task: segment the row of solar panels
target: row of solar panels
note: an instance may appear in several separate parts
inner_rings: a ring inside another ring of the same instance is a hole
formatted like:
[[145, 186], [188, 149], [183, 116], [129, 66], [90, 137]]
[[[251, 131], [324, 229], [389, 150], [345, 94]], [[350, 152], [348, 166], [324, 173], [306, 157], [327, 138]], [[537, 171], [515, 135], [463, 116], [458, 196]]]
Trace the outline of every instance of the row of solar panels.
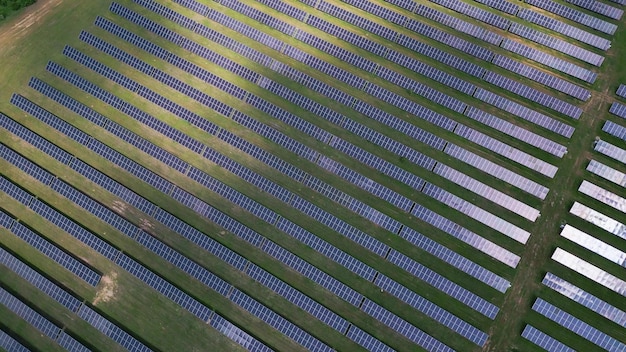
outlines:
[[92, 93], [93, 93], [93, 92], [92, 91]]
[[[89, 87], [88, 90], [93, 94], [99, 95], [103, 93], [98, 93], [96, 88], [94, 87]], [[40, 87], [42, 86], [36, 82], [38, 81], [34, 80], [31, 83], [32, 86], [36, 88], [36, 87]], [[69, 79], [73, 82], [77, 82], [78, 78], [74, 77]], [[49, 67], [53, 70], [58, 70], [58, 66], [56, 69], [53, 65]], [[114, 105], [116, 105], [119, 107], [123, 105], [124, 104], [118, 103]], [[164, 189], [163, 187], [164, 190], [168, 189], [168, 187], [163, 185]], [[73, 135], [78, 135], [78, 133], [70, 133]], [[16, 98], [15, 102], [19, 101], [21, 101]], [[74, 106], [77, 104], [70, 104]], [[66, 53], [68, 52], [66, 49]]]
[[[438, 61], [484, 80], [498, 87], [508, 89], [521, 96], [532, 101], [537, 102], [573, 118], [578, 118], [581, 112], [579, 108], [541, 92], [533, 88], [512, 80], [505, 81], [489, 79], [496, 74], [477, 65], [398, 32], [392, 31], [391, 35], [382, 33], [380, 28], [391, 31], [385, 27], [375, 26], [373, 22], [350, 11], [323, 1], [315, 7], [324, 12], [353, 24], [361, 28], [382, 36]], [[383, 45], [349, 31], [317, 17], [309, 16], [306, 23], [311, 25], [341, 39], [393, 61], [397, 60], [391, 58], [403, 55]], [[490, 52], [487, 57], [476, 54], [487, 50], [471, 43], [420, 22], [409, 19], [405, 27], [414, 31], [419, 34], [441, 41], [445, 44], [488, 61], [509, 62]], [[589, 98], [589, 92], [583, 89], [579, 90], [570, 84], [564, 84], [565, 81], [546, 74], [538, 74], [537, 70], [518, 62], [525, 69], [517, 71], [527, 77], [535, 78], [556, 89], [566, 89], [569, 94], [573, 94], [580, 99], [585, 100]], [[254, 18], [259, 10], [248, 6], [241, 13]], [[505, 63], [500, 67], [517, 69], [517, 66]], [[229, 1], [223, 5], [230, 6], [237, 1]], [[303, 33], [299, 32], [295, 36], [302, 40]], [[324, 48], [317, 47], [327, 52], [328, 44], [324, 43]], [[548, 117], [543, 115], [543, 119], [552, 120]], [[236, 6], [241, 11], [244, 6]]]
[[[546, 286], [595, 314], [582, 314], [570, 306], [561, 304], [557, 301], [538, 298], [532, 306], [533, 310], [556, 323], [562, 328], [578, 335], [577, 339], [585, 339], [577, 343], [588, 343], [589, 348], [595, 347], [610, 351], [619, 351], [625, 349], [626, 345], [620, 337], [603, 329], [607, 324], [599, 320], [604, 320], [621, 327], [626, 326], [626, 312], [621, 304], [615, 305], [616, 300], [612, 295], [603, 293], [594, 288], [592, 293], [581, 287], [581, 283], [600, 286], [612, 291], [621, 298], [626, 295], [626, 281], [621, 270], [626, 264], [626, 252], [622, 249], [626, 234], [626, 225], [621, 220], [613, 218], [598, 210], [576, 201], [570, 209], [570, 213], [594, 226], [595, 230], [585, 232], [569, 224], [562, 226], [561, 236], [577, 247], [576, 252], [559, 246], [552, 255], [552, 259], [575, 272], [586, 279], [573, 278], [573, 283], [549, 271], [541, 282]], [[626, 150], [602, 140], [597, 140], [593, 149], [598, 153], [610, 158], [606, 163], [593, 159], [588, 164], [586, 170], [623, 191], [626, 186], [626, 173], [617, 169], [623, 169], [626, 164]], [[555, 329], [548, 330], [526, 325], [522, 334], [524, 338], [549, 351], [576, 351], [571, 347], [574, 340], [565, 338]], [[626, 214], [626, 199], [621, 196], [624, 192], [615, 193], [584, 179], [578, 189], [580, 193], [605, 205], [621, 214]], [[626, 140], [626, 128], [611, 121], [606, 121], [602, 130], [615, 138]], [[602, 260], [590, 260], [582, 253], [593, 253]], [[613, 168], [605, 163], [615, 164]]]
[[[139, 351], [150, 351], [147, 347], [130, 335], [82, 303], [82, 301], [54, 283], [5, 250], [0, 247], [0, 263], [15, 272], [25, 280], [47, 294], [66, 308], [115, 341], [127, 348]], [[100, 279], [100, 275], [32, 230], [27, 228], [5, 213], [0, 211], [1, 226], [5, 228], [68, 270], [92, 285], [96, 284]], [[89, 351], [87, 348], [63, 331], [63, 327], [51, 322], [42, 315], [3, 289], [0, 293], [1, 303], [63, 347], [71, 351]], [[77, 225], [13, 184], [3, 176], [0, 180], [0, 186], [3, 192], [22, 203], [78, 238], [88, 242], [93, 236]], [[4, 159], [27, 171], [30, 175], [38, 178], [49, 174], [20, 156], [3, 145], [0, 151]], [[19, 342], [15, 341], [10, 345], [1, 345], [11, 351]], [[3, 126], [9, 119], [3, 115]], [[115, 250], [116, 256], [120, 252]]]
[[[469, 94], [476, 89], [472, 85], [468, 86], [467, 82], [461, 80], [394, 51], [390, 51], [387, 58], [408, 68]], [[556, 132], [567, 136], [571, 135], [573, 128], [511, 101], [502, 97], [498, 102], [503, 105], [512, 105], [508, 110], [526, 119], [530, 120]], [[296, 35], [305, 42], [348, 62], [358, 67], [362, 66], [364, 58], [332, 44], [321, 38], [300, 32]], [[266, 44], [270, 37], [274, 41], [278, 40], [253, 28], [240, 23], [224, 15], [209, 15], [218, 22], [254, 38]], [[291, 56], [335, 77], [343, 79], [345, 71], [334, 72], [328, 72], [329, 67], [316, 67], [310, 59], [303, 60], [302, 58], [311, 56], [299, 50], [292, 49], [290, 45], [279, 43], [285, 46], [284, 52]], [[401, 86], [408, 89], [415, 89], [419, 94], [420, 90], [415, 88], [425, 86], [389, 70], [384, 70], [378, 75], [385, 75], [386, 79], [394, 78], [398, 82], [402, 82]], [[422, 94], [425, 98], [434, 100], [460, 112], [464, 107], [455, 108], [459, 105], [457, 100], [451, 100], [452, 105], [447, 104], [436, 97], [444, 97], [441, 93], [431, 90], [434, 94]], [[345, 79], [346, 83], [359, 87], [363, 82], [357, 83], [351, 79]], [[336, 94], [331, 97], [343, 102], [347, 95], [340, 96]], [[363, 67], [371, 70], [375, 65], [372, 61], [366, 61], [371, 63]], [[211, 9], [210, 14], [218, 13]], [[565, 149], [559, 146], [560, 151]], [[350, 101], [348, 95], [346, 101]], [[273, 46], [281, 46], [274, 44]]]
[[[274, 90], [270, 89], [270, 91], [272, 91], [277, 92]], [[430, 168], [430, 167], [431, 166], [427, 167]], [[418, 153], [418, 155], [419, 155], [419, 154]], [[431, 163], [431, 165], [432, 165], [432, 164]]]
[[[593, 52], [547, 34], [518, 22], [511, 21], [501, 16], [457, 0], [430, 0], [433, 2], [479, 20], [496, 27], [514, 34], [522, 38], [527, 39], [552, 49], [556, 50], [573, 58], [598, 66], [602, 64], [604, 57]], [[593, 82], [596, 76], [588, 72], [588, 81]], [[500, 3], [512, 4], [502, 0]], [[551, 54], [551, 59], [555, 59]], [[585, 69], [580, 69], [582, 73]], [[503, 9], [496, 7], [492, 7], [494, 8]]]

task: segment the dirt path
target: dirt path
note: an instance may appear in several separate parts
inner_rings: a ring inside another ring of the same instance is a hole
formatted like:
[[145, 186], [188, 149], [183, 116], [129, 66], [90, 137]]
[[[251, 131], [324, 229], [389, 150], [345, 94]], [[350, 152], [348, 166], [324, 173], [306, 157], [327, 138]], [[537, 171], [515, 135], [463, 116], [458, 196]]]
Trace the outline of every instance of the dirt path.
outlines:
[[31, 31], [36, 23], [52, 9], [61, 4], [62, 0], [39, 0], [34, 4], [29, 6], [16, 16], [11, 18], [0, 26], [0, 51], [5, 52], [13, 48], [19, 40]]

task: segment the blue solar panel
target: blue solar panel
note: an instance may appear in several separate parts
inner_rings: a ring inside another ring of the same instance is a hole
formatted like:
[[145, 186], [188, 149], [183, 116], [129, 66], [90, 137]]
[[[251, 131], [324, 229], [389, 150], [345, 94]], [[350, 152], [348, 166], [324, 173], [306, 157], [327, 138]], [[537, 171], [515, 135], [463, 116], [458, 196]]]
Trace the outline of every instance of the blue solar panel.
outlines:
[[[160, 208], [154, 216], [154, 218], [177, 233], [196, 244], [202, 248], [223, 260], [227, 263], [240, 270], [242, 270], [246, 267], [248, 260], [224, 246], [207, 235], [192, 227], [183, 221], [175, 217], [169, 213], [161, 209]], [[258, 245], [260, 241], [260, 236], [258, 236], [257, 241], [250, 242], [254, 245]]]
[[602, 129], [604, 132], [608, 133], [613, 136], [623, 140], [626, 141], [626, 127], [617, 124], [611, 121], [606, 121]]
[[322, 305], [275, 277], [268, 272], [253, 264], [250, 264], [245, 272], [251, 277], [281, 296], [311, 314], [318, 319], [339, 332], [344, 332], [350, 323]]
[[[100, 275], [64, 251], [20, 223], [14, 222], [10, 227], [11, 232], [38, 250], [45, 255], [82, 279], [91, 285], [96, 286], [100, 279]], [[3, 212], [0, 212], [0, 216], [6, 224], [8, 215]], [[5, 192], [5, 186], [1, 188]]]
[[537, 329], [530, 325], [526, 325], [521, 335], [525, 338], [548, 351], [571, 352], [575, 352], [575, 350], [571, 348], [547, 334]]
[[60, 328], [54, 324], [4, 289], [0, 287], [0, 303], [24, 320], [50, 338], [55, 339], [60, 330]]
[[396, 351], [365, 332], [354, 325], [351, 325], [346, 335], [347, 337], [358, 343], [362, 346], [369, 351], [386, 352], [391, 352]]
[[16, 166], [28, 174], [38, 180], [44, 184], [49, 185], [52, 180], [54, 176], [37, 165], [10, 149], [4, 145], [0, 145], [0, 157], [4, 159], [12, 164]]
[[43, 151], [63, 164], [68, 164], [74, 157], [60, 148], [33, 132], [6, 116], [7, 115], [0, 114], [0, 126], [1, 126], [17, 136]]
[[24, 279], [55, 300], [60, 303], [71, 311], [75, 312], [81, 304], [81, 300], [76, 298], [39, 273], [11, 254], [2, 248], [0, 248], [0, 263], [4, 265], [8, 268], [13, 271]]
[[251, 298], [236, 288], [232, 294], [232, 300], [254, 315], [258, 317], [282, 333], [300, 344], [310, 350], [319, 351], [332, 351], [332, 349], [303, 330]]
[[312, 248], [350, 270], [352, 272], [370, 281], [374, 278], [376, 271], [372, 268], [355, 258], [308, 231], [297, 225], [285, 219], [280, 219], [276, 227]]
[[[461, 302], [493, 320], [499, 311], [498, 307], [483, 299], [469, 290], [453, 282], [429, 268], [421, 264], [407, 256], [395, 250], [391, 250], [387, 258], [392, 263], [409, 272], [413, 275]], [[463, 258], [469, 267], [464, 270], [496, 288], [501, 288], [496, 285], [501, 283], [506, 289], [508, 283], [487, 270], [468, 260]], [[417, 245], [432, 254], [442, 256], [441, 254], [437, 253], [438, 248], [431, 239], [432, 244], [419, 244]], [[405, 226], [403, 237], [412, 242], [416, 242], [420, 240], [415, 231], [411, 229], [407, 232]], [[422, 237], [422, 242], [427, 242], [425, 237]], [[493, 283], [495, 278], [500, 280]], [[447, 258], [449, 262], [454, 258]], [[452, 252], [448, 248], [447, 252]], [[461, 257], [457, 253], [456, 257]]]
[[427, 350], [432, 351], [453, 352], [453, 350], [440, 341], [427, 334], [418, 328], [413, 326], [397, 316], [373, 302], [367, 299], [365, 299], [361, 309], [391, 328], [410, 339]]
[[30, 350], [24, 346], [8, 334], [1, 330], [0, 331], [0, 348], [2, 348], [6, 350], [6, 351], [19, 352], [29, 352]]
[[618, 102], [613, 102], [609, 110], [609, 112], [615, 115], [626, 119], [626, 105], [623, 104]]
[[74, 170], [125, 201], [147, 214], [152, 214], [156, 206], [144, 198], [110, 178], [104, 174], [80, 160], [76, 160], [71, 166]]
[[248, 334], [219, 315], [214, 313], [211, 317], [209, 324], [217, 330], [221, 332], [234, 341], [250, 351], [268, 352], [272, 352], [273, 350], [263, 344]]
[[385, 276], [379, 273], [374, 283], [380, 287], [385, 291], [399, 298], [410, 305], [414, 308], [429, 316], [439, 322], [443, 325], [455, 331], [479, 346], [482, 346], [487, 340], [487, 334], [474, 327], [458, 317], [452, 314], [423, 297], [415, 293]]
[[[204, 321], [207, 321], [212, 311], [184, 292], [155, 274], [151, 271], [122, 253], [115, 262], [121, 267], [173, 301], [199, 318]], [[157, 254], [161, 254], [158, 247], [152, 247], [151, 250], [156, 251]], [[161, 242], [161, 247], [165, 246]]]
[[[81, 144], [86, 145], [91, 138], [90, 136], [66, 122], [58, 118], [29, 100], [19, 95], [14, 94], [11, 98], [11, 103], [28, 113], [61, 132]], [[48, 65], [49, 70], [55, 70], [56, 66]]]
[[272, 242], [267, 241], [263, 248], [265, 252], [284, 263], [321, 286], [332, 292], [342, 299], [355, 306], [360, 304], [362, 297], [358, 292], [334, 278], [334, 277], [311, 265], [304, 260]]
[[92, 309], [84, 305], [83, 305], [77, 314], [95, 328], [121, 345], [125, 348], [132, 352], [150, 352], [151, 350], [146, 346], [125, 331], [96, 312]]
[[44, 203], [39, 200], [35, 200], [31, 206], [32, 210], [64, 230], [71, 235], [111, 260], [116, 257], [120, 250], [118, 250], [103, 240], [79, 225]]
[[595, 328], [576, 317], [540, 298], [538, 298], [533, 305], [532, 309], [579, 335], [608, 351], [617, 351], [626, 349], [626, 345], [618, 340]]
[[90, 350], [64, 331], [61, 331], [57, 339], [57, 343], [66, 350], [70, 352], [89, 352]]

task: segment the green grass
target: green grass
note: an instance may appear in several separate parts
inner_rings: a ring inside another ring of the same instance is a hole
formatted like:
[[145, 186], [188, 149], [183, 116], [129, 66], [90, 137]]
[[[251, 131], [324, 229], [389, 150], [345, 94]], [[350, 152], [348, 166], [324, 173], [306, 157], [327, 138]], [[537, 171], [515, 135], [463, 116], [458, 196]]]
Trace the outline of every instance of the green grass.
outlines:
[[[593, 315], [539, 285], [546, 270], [567, 274], [548, 259], [556, 244], [581, 256], [584, 252], [558, 238], [559, 224], [565, 219], [576, 222], [567, 212], [572, 202], [581, 198], [575, 191], [583, 178], [592, 143], [603, 121], [593, 117], [606, 114], [607, 104], [617, 83], [626, 81], [626, 68], [617, 60], [625, 45], [618, 40], [625, 34], [618, 32], [611, 53], [601, 69], [592, 100], [585, 104], [585, 114], [579, 122], [557, 118], [578, 128], [570, 141], [516, 118], [499, 116], [568, 146], [568, 153], [562, 160], [516, 140], [509, 144], [560, 167], [555, 179], [549, 179], [434, 126], [361, 92], [361, 87], [353, 87], [319, 73], [278, 52], [256, 45], [259, 51], [414, 124], [550, 188], [550, 193], [544, 201], [527, 197], [525, 193], [492, 176], [488, 176], [371, 119], [333, 101], [186, 30], [179, 30], [186, 36], [216, 50], [243, 65], [412, 148], [455, 168], [542, 211], [535, 224], [434, 174], [409, 163], [398, 156], [273, 95], [251, 83], [107, 12], [108, 1], [87, 7], [68, 0], [47, 15], [42, 25], [32, 29], [24, 45], [15, 45], [0, 53], [0, 61], [24, 69], [11, 70], [0, 68], [9, 88], [0, 91], [0, 109], [46, 138], [307, 295], [399, 351], [414, 348], [413, 343], [256, 248], [219, 227], [117, 167], [7, 104], [11, 92], [16, 91], [144, 166], [297, 255], [455, 349], [477, 351], [476, 346], [424, 314], [306, 246], [196, 182], [73, 113], [47, 100], [30, 89], [12, 89], [23, 85], [34, 75], [85, 103], [112, 120], [332, 244], [491, 335], [485, 351], [534, 350], [519, 335], [525, 323], [553, 329], [554, 325], [529, 309], [537, 295], [591, 320], [620, 338], [623, 334]], [[46, 61], [50, 58], [206, 145], [222, 153], [321, 208], [330, 209], [339, 218], [502, 308], [493, 322], [455, 300], [322, 225], [188, 149], [43, 71]], [[196, 113], [381, 212], [418, 231], [513, 282], [506, 296], [384, 229], [236, 149], [60, 55], [61, 49], [67, 43], [146, 86], [157, 87], [158, 91]], [[428, 224], [307, 161], [170, 88], [163, 88], [153, 79], [118, 65], [117, 61], [76, 40], [80, 29], [86, 29], [157, 67], [206, 92], [213, 97], [294, 138], [318, 152], [423, 205], [515, 253], [524, 255], [515, 270]], [[282, 123], [227, 94], [223, 93], [91, 25], [98, 13], [223, 78], [384, 159], [534, 234], [525, 246], [472, 219]], [[175, 334], [195, 337], [185, 340], [185, 350], [199, 350], [208, 343], [219, 343], [222, 349], [235, 348], [233, 343], [133, 277], [54, 230], [51, 235], [30, 211], [8, 200], [1, 208], [37, 228], [70, 252], [75, 253], [103, 273], [116, 274], [121, 298], [100, 304], [97, 310], [124, 326], [149, 345], [162, 350], [180, 349]], [[338, 350], [357, 350], [356, 344], [258, 283], [132, 207], [7, 133], [0, 129], [1, 141], [210, 271]], [[251, 324], [258, 319], [109, 226], [8, 165], [1, 167], [4, 175], [109, 242], [224, 317], [277, 350], [297, 350], [300, 346], [264, 324]], [[277, 31], [260, 26], [267, 33], [398, 94], [508, 143], [508, 137], [363, 71], [358, 70], [325, 53], [312, 49]], [[33, 266], [52, 274], [56, 282], [91, 303], [95, 299], [95, 289], [78, 285], [66, 271], [44, 269], [46, 260], [3, 240], [2, 245], [12, 248]], [[255, 42], [171, 3], [175, 9], [249, 46]], [[588, 343], [558, 328], [554, 336], [584, 350], [591, 347]], [[494, 114], [498, 110], [457, 92], [446, 93]], [[332, 38], [328, 40], [386, 66], [386, 61]], [[332, 23], [342, 25], [362, 35], [366, 32], [330, 16], [322, 16]], [[212, 2], [210, 6], [250, 24], [255, 23]], [[590, 292], [604, 292], [581, 278], [573, 279]], [[619, 275], [604, 259], [592, 256], [589, 260]], [[391, 47], [435, 65], [437, 64], [397, 45]], [[77, 335], [89, 336], [89, 327], [75, 326]], [[462, 74], [461, 78], [486, 88], [486, 83]], [[441, 84], [424, 78], [423, 83], [444, 91]], [[500, 69], [460, 54], [458, 55], [502, 73]], [[54, 317], [61, 314], [51, 308], [36, 307]], [[538, 104], [521, 101], [525, 105], [546, 113]], [[70, 11], [81, 11], [81, 19], [74, 21]], [[143, 9], [139, 12], [158, 21], [159, 17]], [[121, 1], [132, 9], [142, 9], [131, 1]], [[448, 51], [444, 45], [426, 39], [431, 45]], [[252, 3], [255, 7], [277, 14], [263, 5]], [[538, 83], [522, 80], [533, 87], [544, 90]], [[161, 327], [160, 321], [175, 321], [171, 326]], [[571, 98], [557, 93], [557, 97], [573, 103]], [[608, 209], [606, 213], [618, 218], [619, 213]], [[398, 71], [409, 76], [410, 71], [401, 67]], [[322, 32], [299, 26], [313, 34]], [[95, 333], [101, 344], [108, 341]], [[20, 290], [26, 298], [31, 289]], [[140, 308], [147, 303], [154, 311]], [[278, 16], [295, 25], [297, 21]], [[36, 55], [37, 50], [51, 55]], [[167, 22], [164, 26], [179, 29]]]

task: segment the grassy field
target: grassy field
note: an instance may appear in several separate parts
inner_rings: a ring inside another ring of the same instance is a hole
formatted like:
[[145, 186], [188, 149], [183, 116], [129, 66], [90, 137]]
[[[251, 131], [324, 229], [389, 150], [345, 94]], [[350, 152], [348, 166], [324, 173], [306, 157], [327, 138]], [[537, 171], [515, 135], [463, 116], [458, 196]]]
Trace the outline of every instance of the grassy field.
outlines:
[[[344, 129], [195, 54], [108, 11], [109, 2], [39, 1], [34, 7], [0, 25], [0, 73], [5, 79], [0, 87], [0, 110], [61, 148], [249, 261], [248, 269], [256, 265], [396, 350], [417, 350], [415, 343], [266, 253], [263, 249], [229, 232], [174, 199], [174, 189], [165, 194], [10, 104], [11, 93], [18, 93], [197, 198], [277, 244], [447, 345], [459, 351], [478, 351], [482, 348], [409, 304], [276, 228], [277, 218], [269, 222], [193, 179], [189, 169], [199, 170], [318, 237], [490, 335], [482, 351], [522, 351], [539, 349], [519, 336], [526, 323], [554, 332], [553, 336], [579, 350], [592, 350], [595, 346], [529, 309], [537, 296], [543, 298], [623, 341], [626, 336], [616, 325], [545, 288], [540, 282], [547, 270], [569, 278], [573, 274], [549, 259], [556, 245], [585, 258], [585, 252], [557, 236], [564, 220], [593, 234], [593, 227], [567, 213], [574, 200], [592, 203], [576, 191], [584, 177], [618, 193], [620, 189], [583, 171], [592, 156], [592, 145], [600, 131], [617, 84], [626, 81], [626, 68], [619, 59], [626, 49], [624, 28], [619, 27], [593, 89], [592, 99], [584, 103], [523, 78], [524, 84], [585, 108], [578, 122], [552, 113], [540, 105], [503, 91], [502, 95], [576, 127], [576, 133], [568, 140], [429, 79], [415, 75], [414, 79], [568, 147], [568, 153], [561, 159], [463, 116], [366, 71], [211, 1], [206, 5], [257, 28], [294, 47], [352, 73], [371, 84], [375, 84], [559, 167], [558, 175], [550, 179], [365, 93], [364, 88], [351, 86], [178, 5], [167, 6], [274, 59], [330, 85], [549, 188], [548, 197], [543, 201], [406, 135], [279, 74], [273, 70], [175, 24], [128, 0], [120, 3], [206, 47], [345, 116], [476, 179], [541, 211], [541, 216], [535, 223]], [[237, 349], [237, 344], [91, 249], [41, 218], [8, 196], [2, 195], [0, 208], [68, 252], [74, 254], [106, 277], [96, 289], [76, 280], [74, 276], [3, 230], [1, 245], [156, 350], [203, 350], [210, 344], [217, 350]], [[212, 149], [253, 171], [359, 230], [501, 308], [493, 321], [339, 233], [193, 151], [44, 70], [50, 59], [203, 144], [203, 150]], [[236, 268], [229, 265], [120, 198], [49, 157], [6, 130], [0, 129], [1, 142], [257, 301], [336, 350], [362, 350], [358, 344]], [[212, 96], [217, 100], [298, 141], [302, 144], [521, 256], [520, 264], [514, 269], [342, 178], [212, 109], [78, 40], [78, 34], [83, 29]], [[194, 64], [407, 171], [532, 233], [529, 242], [522, 244], [329, 146], [327, 141], [317, 140], [240, 100], [93, 25], [99, 14]], [[212, 289], [85, 210], [1, 159], [1, 174], [217, 313], [275, 350], [294, 351], [303, 347]], [[329, 198], [206, 132], [60, 54], [67, 44], [177, 103], [209, 121], [259, 147], [343, 193], [341, 202]], [[349, 209], [348, 196], [442, 244], [512, 282], [506, 295]], [[0, 284], [94, 350], [111, 350], [116, 343], [9, 272], [0, 276]], [[34, 75], [114, 122], [188, 164], [182, 173], [26, 86]], [[454, 70], [350, 24], [294, 1], [294, 6], [464, 79], [479, 87], [490, 88], [486, 82]], [[329, 42], [411, 77], [411, 71], [315, 29], [255, 1], [249, 5]], [[29, 328], [22, 329], [23, 321], [12, 315], [1, 327], [37, 350], [58, 347]], [[410, 34], [434, 46], [501, 74], [511, 74], [436, 41]], [[614, 301], [620, 297], [579, 278], [581, 288]], [[337, 5], [396, 30], [403, 28], [337, 1]], [[599, 258], [589, 260], [624, 279], [624, 274]], [[619, 220], [619, 213], [596, 201], [593, 207]], [[116, 298], [102, 301], [102, 295], [112, 284]], [[603, 234], [607, 241], [624, 250], [624, 244]], [[449, 28], [428, 20], [432, 26], [451, 32]], [[504, 54], [503, 48], [487, 45], [494, 52]], [[564, 74], [527, 62], [564, 78]], [[558, 57], [568, 59], [563, 53], [548, 51]], [[385, 7], [409, 14], [384, 2]]]

